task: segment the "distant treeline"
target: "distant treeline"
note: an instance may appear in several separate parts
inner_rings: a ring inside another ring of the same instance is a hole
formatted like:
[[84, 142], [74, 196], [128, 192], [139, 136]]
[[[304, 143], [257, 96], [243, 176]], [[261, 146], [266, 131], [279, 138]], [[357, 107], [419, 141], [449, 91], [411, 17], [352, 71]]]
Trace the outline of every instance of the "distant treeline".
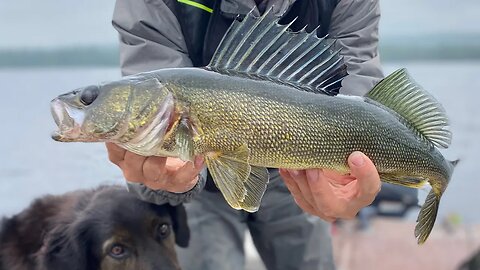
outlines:
[[119, 66], [119, 55], [118, 48], [113, 45], [111, 46], [95, 46], [75, 47], [59, 48], [37, 49], [0, 49], [0, 67], [26, 67], [71, 66]]
[[480, 35], [453, 35], [441, 35], [417, 37], [394, 37], [384, 38], [380, 40], [380, 52], [382, 61], [416, 60], [424, 61], [427, 60], [480, 60]]
[[[381, 58], [383, 62], [399, 61], [409, 61], [414, 60], [418, 61], [439, 60], [480, 60], [480, 35], [470, 35], [466, 36], [451, 36], [447, 37], [443, 36], [423, 37], [420, 39], [414, 37], [394, 38], [385, 38], [380, 40], [380, 48]], [[60, 48], [38, 49], [0, 49], [0, 67], [31, 67], [66, 66], [119, 66], [118, 48], [115, 44], [108, 46], [92, 46]]]

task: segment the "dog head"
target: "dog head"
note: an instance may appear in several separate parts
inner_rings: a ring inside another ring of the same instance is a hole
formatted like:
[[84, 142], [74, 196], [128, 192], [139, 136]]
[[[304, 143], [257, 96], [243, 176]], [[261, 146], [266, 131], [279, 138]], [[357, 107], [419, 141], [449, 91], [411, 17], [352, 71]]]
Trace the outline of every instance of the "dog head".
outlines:
[[106, 188], [93, 195], [89, 201], [80, 202], [76, 207], [82, 210], [76, 210], [74, 219], [69, 218], [64, 222], [60, 221], [46, 236], [43, 246], [38, 254], [39, 264], [45, 269], [58, 269], [79, 270], [89, 269], [114, 270], [127, 270], [180, 269], [178, 263], [175, 251], [175, 244], [185, 248], [188, 244], [189, 236], [185, 210], [182, 205], [176, 206], [150, 204], [139, 200], [121, 188]]

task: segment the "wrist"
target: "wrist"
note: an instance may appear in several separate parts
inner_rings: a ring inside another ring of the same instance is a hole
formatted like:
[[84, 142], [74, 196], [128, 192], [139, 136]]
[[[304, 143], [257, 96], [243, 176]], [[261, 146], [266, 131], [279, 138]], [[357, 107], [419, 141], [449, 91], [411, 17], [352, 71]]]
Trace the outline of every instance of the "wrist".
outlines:
[[166, 189], [166, 191], [176, 194], [183, 194], [188, 192], [195, 188], [195, 187], [198, 183], [199, 177], [199, 175], [196, 175], [191, 181], [180, 187], [176, 186], [174, 188], [170, 189]]

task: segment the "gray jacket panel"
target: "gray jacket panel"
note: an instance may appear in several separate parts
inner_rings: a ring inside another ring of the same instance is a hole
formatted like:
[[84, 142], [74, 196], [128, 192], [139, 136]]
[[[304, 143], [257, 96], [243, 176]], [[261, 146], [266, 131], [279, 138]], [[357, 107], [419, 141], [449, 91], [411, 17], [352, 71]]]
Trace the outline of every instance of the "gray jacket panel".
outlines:
[[[119, 33], [120, 41], [120, 61], [123, 75], [128, 75], [160, 68], [193, 66], [188, 56], [188, 51], [178, 22], [173, 12], [174, 8], [171, 0], [117, 0], [114, 12], [112, 24]], [[378, 26], [380, 15], [378, 0], [340, 0], [333, 13], [329, 36], [339, 39], [337, 44], [345, 58], [349, 75], [343, 80], [341, 94], [364, 95], [383, 77], [378, 52]], [[141, 184], [128, 183], [130, 191], [134, 192], [142, 199], [159, 204], [168, 202], [174, 204], [190, 200], [205, 186], [205, 169], [198, 183], [191, 191], [181, 194], [152, 190]], [[224, 5], [222, 9], [229, 7], [232, 0], [229, 0], [229, 4]]]
[[378, 49], [378, 28], [380, 17], [380, 9], [378, 0], [341, 0], [332, 14], [332, 21], [329, 35], [337, 40], [337, 47], [341, 48], [341, 53], [344, 57], [347, 67], [348, 75], [342, 82], [342, 87], [339, 93], [346, 94], [363, 96], [379, 81], [384, 77], [382, 71]]
[[163, 0], [117, 0], [114, 11], [112, 23], [114, 27], [119, 33], [120, 49], [120, 63], [123, 76], [161, 68], [174, 67], [181, 67], [192, 66], [192, 62], [188, 56], [188, 50], [178, 21], [175, 15], [172, 11], [171, 0], [161, 1]]

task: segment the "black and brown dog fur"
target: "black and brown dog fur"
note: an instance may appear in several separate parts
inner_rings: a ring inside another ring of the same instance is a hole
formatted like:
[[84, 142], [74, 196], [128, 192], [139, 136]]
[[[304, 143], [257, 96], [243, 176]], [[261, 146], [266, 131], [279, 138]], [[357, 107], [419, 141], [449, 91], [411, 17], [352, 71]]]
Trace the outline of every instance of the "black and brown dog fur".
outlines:
[[93, 190], [76, 191], [57, 196], [50, 195], [37, 199], [25, 210], [10, 218], [4, 218], [0, 225], [0, 270], [53, 270], [57, 269], [68, 270], [135, 270], [180, 269], [175, 252], [175, 243], [184, 248], [188, 245], [189, 235], [184, 206], [157, 205], [140, 201], [122, 187], [112, 186], [104, 186]]

